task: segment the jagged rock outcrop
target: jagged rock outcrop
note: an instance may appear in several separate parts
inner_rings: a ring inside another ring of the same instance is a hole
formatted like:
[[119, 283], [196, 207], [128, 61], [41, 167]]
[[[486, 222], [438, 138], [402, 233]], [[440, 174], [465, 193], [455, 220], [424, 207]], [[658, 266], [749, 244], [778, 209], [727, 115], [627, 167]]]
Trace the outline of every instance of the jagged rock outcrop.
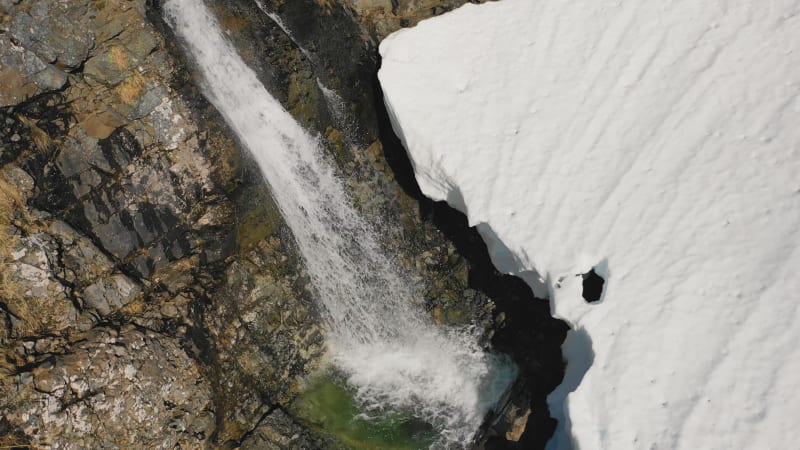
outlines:
[[466, 3], [481, 3], [487, 0], [343, 0], [342, 3], [354, 11], [360, 22], [374, 40], [379, 41], [392, 32], [400, 28], [413, 26], [421, 20], [442, 14]]

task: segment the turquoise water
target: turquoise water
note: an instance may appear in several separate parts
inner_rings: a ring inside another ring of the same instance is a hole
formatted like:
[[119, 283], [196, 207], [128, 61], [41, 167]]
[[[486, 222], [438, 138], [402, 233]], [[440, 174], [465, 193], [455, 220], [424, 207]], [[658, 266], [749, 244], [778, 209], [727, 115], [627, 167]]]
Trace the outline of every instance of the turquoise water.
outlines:
[[318, 375], [312, 379], [307, 390], [295, 402], [295, 413], [311, 428], [331, 436], [349, 448], [360, 450], [413, 450], [428, 449], [436, 439], [437, 434], [431, 425], [415, 418], [409, 414], [394, 412], [387, 412], [379, 417], [370, 418], [359, 407], [353, 398], [353, 391], [348, 389], [335, 373], [329, 371]]

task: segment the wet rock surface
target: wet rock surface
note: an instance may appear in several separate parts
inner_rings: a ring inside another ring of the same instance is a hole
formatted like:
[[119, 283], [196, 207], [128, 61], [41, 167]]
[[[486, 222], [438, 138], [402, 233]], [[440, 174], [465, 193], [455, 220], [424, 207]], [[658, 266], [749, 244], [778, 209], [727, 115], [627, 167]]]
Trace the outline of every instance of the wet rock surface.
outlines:
[[[0, 0], [0, 307], [0, 436], [7, 436], [5, 443], [55, 448], [335, 448], [337, 444], [303, 426], [289, 411], [305, 377], [318, 366], [325, 342], [310, 287], [291, 237], [258, 173], [219, 116], [202, 97], [191, 69], [161, 17], [158, 2], [83, 0]], [[486, 431], [486, 448], [534, 448], [542, 443], [551, 424], [543, 398], [562, 378], [559, 346], [566, 328], [549, 317], [546, 301], [535, 302], [525, 284], [494, 272], [482, 242], [457, 213], [422, 198], [403, 150], [389, 128], [376, 80], [378, 40], [391, 31], [458, 6], [463, 0], [372, 2], [300, 0], [290, 2], [237, 0], [211, 3], [223, 27], [268, 88], [300, 122], [316, 133], [352, 194], [354, 203], [382, 234], [385, 249], [416, 284], [434, 321], [444, 324], [476, 324], [499, 350], [511, 354], [524, 376], [507, 408]]]
[[240, 445], [240, 450], [273, 450], [296, 449], [328, 449], [335, 450], [344, 448], [337, 443], [312, 434], [293, 420], [287, 413], [280, 409], [269, 412], [252, 432], [245, 436]]
[[[401, 175], [406, 179], [399, 184], [394, 159], [407, 159], [402, 147], [385, 148], [387, 138], [393, 138], [382, 123], [385, 114], [375, 76], [378, 65], [376, 44], [361, 27], [354, 12], [346, 5], [308, 0], [293, 2], [254, 2], [247, 0], [236, 0], [213, 5], [222, 26], [238, 48], [243, 48], [242, 55], [274, 96], [318, 138], [348, 189], [355, 205], [380, 233], [385, 250], [417, 285], [436, 320], [442, 323], [463, 324], [476, 321], [488, 326], [492, 320], [492, 305], [489, 297], [468, 286], [469, 266], [452, 241], [439, 231], [419, 202], [424, 201], [410, 172]], [[260, 55], [268, 55], [267, 63]]]
[[[468, 226], [464, 217], [444, 204], [431, 202], [420, 193], [404, 149], [392, 132], [374, 75], [379, 64], [375, 49], [380, 27], [388, 32], [461, 4], [440, 2], [438, 7], [411, 2], [395, 8], [394, 16], [406, 14], [408, 19], [387, 21], [370, 13], [370, 5], [311, 1], [257, 3], [244, 0], [214, 4], [221, 24], [265, 85], [300, 122], [316, 132], [349, 189], [355, 204], [380, 232], [386, 253], [395, 257], [396, 264], [412, 276], [435, 322], [453, 325], [473, 324], [485, 330], [485, 340], [499, 350], [512, 356], [523, 376], [505, 410], [492, 419], [479, 445], [489, 448], [541, 448], [556, 427], [548, 412], [546, 396], [564, 377], [560, 346], [569, 327], [550, 316], [548, 302], [534, 298], [530, 288], [520, 279], [499, 274], [492, 266], [486, 248], [477, 232]], [[269, 64], [258, 56], [268, 54]]]

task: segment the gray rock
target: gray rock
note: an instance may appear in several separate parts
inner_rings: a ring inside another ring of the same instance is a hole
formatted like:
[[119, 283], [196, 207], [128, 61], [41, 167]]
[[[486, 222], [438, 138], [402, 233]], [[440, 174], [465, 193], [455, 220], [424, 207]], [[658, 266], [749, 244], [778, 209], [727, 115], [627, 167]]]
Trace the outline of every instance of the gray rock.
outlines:
[[57, 166], [63, 175], [68, 178], [79, 174], [89, 169], [90, 167], [86, 153], [87, 148], [91, 149], [93, 146], [85, 145], [85, 142], [81, 142], [71, 136], [66, 139], [65, 144], [58, 153], [55, 161]]
[[[19, 46], [48, 70], [57, 67], [73, 72], [59, 95], [15, 107], [36, 121], [52, 143], [51, 150], [33, 155], [23, 149], [7, 159], [10, 166], [22, 163], [36, 182], [29, 203], [52, 214], [36, 213], [36, 223], [21, 225], [28, 235], [49, 234], [43, 251], [28, 243], [14, 270], [30, 272], [16, 282], [42, 297], [25, 296], [9, 310], [14, 336], [1, 336], [11, 343], [0, 352], [21, 376], [0, 379], [0, 420], [28, 439], [31, 445], [58, 448], [201, 448], [241, 441], [246, 434], [250, 448], [333, 448], [315, 441], [304, 427], [283, 412], [323, 353], [323, 336], [295, 254], [276, 234], [285, 228], [268, 198], [258, 173], [244, 173], [235, 139], [221, 124], [221, 119], [192, 88], [190, 79], [143, 16], [144, 0], [117, 2], [78, 0], [24, 0], [21, 7], [7, 2], [17, 34], [27, 34]], [[286, 37], [277, 64], [282, 72], [295, 70], [297, 51]], [[356, 24], [334, 34], [337, 52], [360, 38]], [[342, 54], [326, 77], [338, 77], [358, 50]], [[37, 78], [25, 74], [28, 88], [39, 92], [50, 83], [44, 73]], [[239, 189], [243, 183], [264, 196], [255, 202]], [[18, 134], [20, 146], [31, 140], [24, 130], [9, 128], [8, 134]], [[312, 70], [305, 70], [303, 80], [316, 90]], [[203, 361], [208, 380], [199, 375], [199, 361]], [[332, 25], [346, 25], [340, 12]], [[265, 54], [261, 49], [249, 53], [255, 60]], [[194, 361], [180, 347], [193, 347]], [[39, 18], [37, 31], [26, 17]], [[104, 329], [110, 321], [123, 332]], [[354, 78], [348, 75], [340, 82], [348, 86]], [[302, 110], [313, 110], [320, 105], [304, 104]], [[55, 43], [67, 28], [71, 35]], [[250, 216], [246, 227], [237, 220]]]
[[103, 52], [88, 59], [84, 67], [84, 73], [88, 76], [100, 82], [109, 86], [115, 86], [130, 76], [132, 70], [139, 61], [132, 60], [131, 56], [125, 48], [121, 46], [111, 46]]
[[126, 305], [138, 297], [141, 292], [141, 288], [132, 280], [123, 274], [115, 274], [100, 280], [86, 287], [81, 294], [85, 307], [93, 308], [102, 316], [106, 316]]
[[134, 59], [141, 61], [158, 47], [159, 41], [151, 32], [143, 31], [144, 32], [134, 33], [129, 35], [127, 40], [124, 44]]
[[16, 240], [10, 252], [10, 260], [6, 263], [3, 283], [5, 307], [10, 314], [11, 322], [11, 336], [21, 338], [39, 335], [44, 332], [51, 333], [59, 333], [76, 327], [78, 312], [70, 298], [70, 290], [60, 282], [60, 271], [57, 264], [60, 255], [59, 246], [55, 239], [44, 233], [35, 233]]
[[78, 67], [86, 58], [94, 44], [94, 39], [88, 27], [87, 6], [81, 2], [66, 2], [55, 0], [34, 0], [26, 3], [28, 7], [26, 11], [16, 11], [8, 27], [11, 34], [19, 41], [21, 45], [34, 53], [45, 62], [72, 69]]
[[26, 171], [18, 167], [11, 167], [6, 169], [5, 168], [3, 175], [7, 181], [17, 187], [23, 194], [27, 195], [34, 189], [35, 181]]
[[159, 105], [164, 101], [167, 94], [167, 91], [165, 87], [159, 84], [147, 85], [144, 95], [138, 97], [133, 108], [133, 113], [128, 117], [132, 119], [139, 119], [149, 114]]
[[46, 63], [35, 54], [21, 46], [15, 45], [7, 34], [0, 34], [0, 107], [14, 105], [26, 100], [31, 97], [48, 91], [60, 89], [64, 86], [67, 80], [67, 75], [55, 67]]
[[264, 418], [239, 446], [240, 450], [264, 450], [309, 449], [325, 448], [331, 450], [341, 447], [333, 442], [325, 442], [311, 436], [306, 429], [298, 424], [282, 410], [276, 409]]

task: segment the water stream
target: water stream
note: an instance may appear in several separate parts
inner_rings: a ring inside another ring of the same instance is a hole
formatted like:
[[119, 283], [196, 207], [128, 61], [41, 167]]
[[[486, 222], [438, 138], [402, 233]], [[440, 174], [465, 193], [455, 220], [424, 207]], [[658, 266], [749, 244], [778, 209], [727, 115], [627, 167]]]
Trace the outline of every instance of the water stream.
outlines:
[[439, 435], [435, 447], [466, 447], [489, 411], [514, 379], [516, 369], [504, 359], [486, 352], [478, 345], [476, 334], [469, 329], [435, 327], [421, 307], [421, 297], [381, 250], [378, 233], [355, 210], [317, 139], [301, 127], [268, 92], [220, 30], [216, 20], [201, 0], [168, 0], [164, 5], [166, 19], [201, 72], [204, 93], [219, 111], [257, 162], [286, 221], [292, 230], [323, 311], [332, 363], [344, 375], [360, 406], [368, 415], [399, 411], [410, 413], [432, 425]]

